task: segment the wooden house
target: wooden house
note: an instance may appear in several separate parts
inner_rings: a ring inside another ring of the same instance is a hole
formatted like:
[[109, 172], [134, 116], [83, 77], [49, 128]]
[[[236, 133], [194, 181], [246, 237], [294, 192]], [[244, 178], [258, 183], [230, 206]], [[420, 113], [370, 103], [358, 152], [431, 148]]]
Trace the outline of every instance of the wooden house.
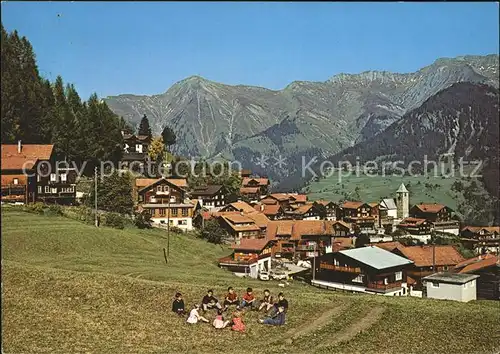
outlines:
[[208, 185], [194, 188], [191, 193], [191, 196], [193, 199], [197, 199], [201, 201], [204, 208], [210, 209], [219, 208], [225, 205], [226, 203], [227, 192], [225, 187], [221, 185]]
[[361, 232], [369, 232], [373, 230], [377, 227], [378, 223], [378, 205], [371, 205], [367, 203], [355, 201], [345, 201], [341, 206], [341, 215], [343, 221], [351, 224], [353, 228], [357, 228]]
[[404, 284], [406, 280], [406, 270], [412, 263], [412, 261], [380, 248], [373, 246], [369, 246], [354, 249], [342, 250], [337, 252], [324, 254], [315, 260], [315, 278], [311, 283], [316, 286], [328, 289], [395, 296], [403, 296], [407, 295], [407, 290]]
[[409, 217], [402, 220], [397, 226], [398, 229], [403, 231], [407, 234], [416, 239], [422, 242], [426, 243], [430, 240], [431, 234], [431, 225], [426, 219], [422, 219], [418, 218]]
[[414, 262], [407, 272], [408, 278], [408, 285], [412, 286], [415, 290], [422, 290], [422, 278], [437, 272], [442, 272], [451, 271], [456, 265], [464, 260], [463, 256], [460, 253], [455, 246], [449, 245], [427, 245], [423, 246], [407, 246], [397, 247], [393, 252]]
[[465, 226], [461, 231], [460, 235], [462, 243], [471, 249], [472, 249], [478, 254], [483, 254], [487, 252], [493, 252], [499, 255], [500, 251], [500, 226]]
[[500, 259], [498, 255], [486, 254], [474, 258], [463, 261], [455, 266], [455, 271], [461, 274], [474, 274], [479, 276], [476, 282], [477, 288], [477, 299], [500, 300]]
[[242, 213], [230, 213], [232, 214], [220, 216], [219, 219], [221, 225], [228, 233], [234, 240], [235, 243], [239, 243], [243, 239], [253, 239], [261, 237], [261, 228], [257, 225], [253, 219]]
[[244, 177], [242, 181], [242, 185], [240, 189], [240, 194], [245, 196], [251, 199], [256, 200], [260, 199], [260, 197], [267, 194], [270, 186], [270, 182], [268, 178], [262, 178]]
[[414, 218], [423, 219], [427, 220], [430, 224], [432, 230], [441, 232], [450, 233], [455, 235], [459, 235], [460, 225], [459, 221], [453, 218], [453, 211], [448, 207], [444, 205], [435, 203], [436, 204], [418, 204], [413, 206], [410, 210], [410, 216]]
[[234, 244], [230, 247], [234, 250], [231, 255], [219, 259], [218, 263], [220, 267], [236, 273], [242, 273], [254, 278], [258, 277], [259, 271], [271, 271], [271, 252], [274, 241], [270, 241], [265, 239], [242, 239], [240, 243]]
[[318, 200], [314, 202], [314, 204], [321, 205], [325, 210], [325, 219], [334, 221], [336, 220], [340, 220], [341, 218], [339, 205], [333, 202], [325, 200]]
[[151, 143], [151, 140], [149, 136], [143, 135], [130, 134], [122, 130], [123, 143], [122, 166], [127, 167], [135, 171], [142, 167], [148, 156], [148, 150]]
[[267, 204], [260, 202], [260, 203], [255, 204], [254, 209], [262, 213], [271, 220], [279, 220], [284, 218], [285, 216], [285, 212], [282, 206], [277, 203], [275, 204]]
[[[141, 188], [137, 192], [139, 210], [146, 210], [150, 213], [152, 222], [158, 226], [174, 226], [184, 230], [193, 230], [192, 219], [196, 208], [199, 203], [193, 202], [186, 198], [186, 189], [180, 186], [185, 185], [185, 180], [179, 179], [174, 179], [160, 178]], [[141, 185], [143, 181], [136, 181], [136, 185]]]
[[1, 176], [2, 202], [15, 203], [25, 203], [40, 202], [71, 205], [75, 203], [76, 195], [76, 184], [77, 174], [76, 170], [63, 160], [59, 161], [54, 152], [54, 145], [24, 144], [19, 140], [18, 144], [1, 144]]
[[322, 211], [316, 204], [311, 203], [298, 206], [289, 206], [288, 211], [285, 211], [285, 218], [297, 220], [320, 220], [325, 219], [325, 215]]

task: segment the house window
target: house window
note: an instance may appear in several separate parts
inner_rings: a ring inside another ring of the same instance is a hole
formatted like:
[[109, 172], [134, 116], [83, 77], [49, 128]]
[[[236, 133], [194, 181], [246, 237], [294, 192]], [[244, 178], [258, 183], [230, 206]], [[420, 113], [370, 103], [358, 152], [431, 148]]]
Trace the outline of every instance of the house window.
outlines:
[[136, 144], [136, 152], [141, 153], [143, 152], [143, 148], [142, 144]]
[[165, 216], [166, 214], [166, 209], [162, 208], [158, 210], [160, 211], [159, 212], [160, 216]]
[[38, 186], [38, 192], [39, 194], [42, 193], [42, 186]]
[[67, 175], [68, 174], [65, 173], [61, 174], [61, 180], [62, 182], [66, 182], [67, 180]]
[[388, 278], [384, 278], [384, 285], [388, 285]]
[[395, 280], [397, 281], [402, 280], [402, 271], [398, 271], [400, 272], [396, 272], [395, 275]]
[[446, 265], [442, 268], [446, 271], [448, 270], [448, 266]]
[[187, 217], [188, 215], [188, 209], [186, 208], [182, 208], [182, 215], [183, 217]]
[[177, 217], [178, 215], [178, 209], [176, 208], [172, 208], [171, 211], [173, 217]]
[[45, 186], [45, 193], [50, 193], [50, 187], [49, 186]]
[[469, 287], [471, 288], [475, 287], [475, 282], [473, 281], [469, 283]]
[[435, 288], [439, 288], [439, 283], [437, 282], [431, 282], [431, 287]]
[[37, 182], [40, 182], [41, 180], [41, 176], [39, 175], [37, 175]]
[[18, 178], [14, 178], [13, 180], [13, 184], [16, 185], [20, 184], [19, 183], [19, 179]]
[[336, 259], [334, 259], [334, 264], [335, 266], [339, 266], [339, 261]]
[[157, 191], [160, 192], [162, 192], [163, 187], [162, 189], [163, 186], [159, 185], [158, 185], [157, 187]]
[[357, 283], [363, 283], [364, 274], [363, 276], [363, 274], [359, 274], [357, 277], [352, 280], [352, 282]]
[[51, 189], [51, 193], [53, 194], [57, 194], [57, 187], [55, 187]]
[[57, 178], [56, 179], [56, 174], [50, 174], [50, 180], [51, 182], [55, 182]]
[[187, 225], [187, 220], [179, 220], [178, 223], [178, 225], [185, 225], [183, 226]]

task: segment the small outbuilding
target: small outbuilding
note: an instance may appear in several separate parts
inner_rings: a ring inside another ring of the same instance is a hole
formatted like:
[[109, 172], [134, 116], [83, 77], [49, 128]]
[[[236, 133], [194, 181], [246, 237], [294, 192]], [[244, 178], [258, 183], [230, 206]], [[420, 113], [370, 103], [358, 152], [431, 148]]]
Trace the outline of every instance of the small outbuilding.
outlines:
[[476, 280], [480, 275], [451, 273], [440, 272], [422, 278], [424, 287], [423, 297], [438, 299], [452, 300], [464, 302], [468, 302], [477, 299]]

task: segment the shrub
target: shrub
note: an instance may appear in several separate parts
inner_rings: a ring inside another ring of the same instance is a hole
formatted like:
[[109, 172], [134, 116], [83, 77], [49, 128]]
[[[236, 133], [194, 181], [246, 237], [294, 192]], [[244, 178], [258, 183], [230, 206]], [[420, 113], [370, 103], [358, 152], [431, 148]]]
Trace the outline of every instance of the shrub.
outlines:
[[46, 210], [46, 214], [48, 215], [59, 216], [63, 215], [63, 209], [61, 206], [53, 204], [54, 205], [49, 205], [49, 206]]
[[182, 233], [185, 231], [180, 228], [175, 226], [171, 226], [173, 227], [170, 227], [170, 232], [175, 233]]
[[44, 213], [44, 210], [46, 206], [43, 203], [39, 202], [35, 202], [37, 203], [29, 204], [25, 205], [24, 208], [25, 211], [33, 213], [42, 214]]
[[121, 215], [117, 213], [108, 213], [104, 214], [104, 225], [107, 226], [119, 229], [123, 229], [125, 227], [126, 219]]
[[151, 217], [150, 213], [146, 210], [143, 211], [139, 213], [135, 213], [134, 222], [135, 226], [139, 228], [140, 229], [151, 228]]

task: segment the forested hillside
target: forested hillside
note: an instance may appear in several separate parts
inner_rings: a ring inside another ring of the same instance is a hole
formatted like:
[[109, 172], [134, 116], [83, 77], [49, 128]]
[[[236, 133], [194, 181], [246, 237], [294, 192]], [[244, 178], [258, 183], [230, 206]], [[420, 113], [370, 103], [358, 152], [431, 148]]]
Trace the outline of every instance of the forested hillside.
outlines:
[[100, 160], [118, 161], [121, 156], [122, 146], [122, 138], [120, 130], [126, 123], [110, 110], [105, 102], [101, 100], [94, 94], [86, 101], [82, 100], [72, 84], [65, 84], [61, 75], [53, 83], [41, 76], [37, 67], [36, 58], [32, 45], [26, 37], [22, 37], [15, 31], [8, 33], [2, 25], [1, 30], [1, 143], [15, 143], [19, 140], [27, 144], [55, 144], [56, 153], [60, 156], [79, 163], [88, 160], [87, 169], [91, 171], [94, 163]]

